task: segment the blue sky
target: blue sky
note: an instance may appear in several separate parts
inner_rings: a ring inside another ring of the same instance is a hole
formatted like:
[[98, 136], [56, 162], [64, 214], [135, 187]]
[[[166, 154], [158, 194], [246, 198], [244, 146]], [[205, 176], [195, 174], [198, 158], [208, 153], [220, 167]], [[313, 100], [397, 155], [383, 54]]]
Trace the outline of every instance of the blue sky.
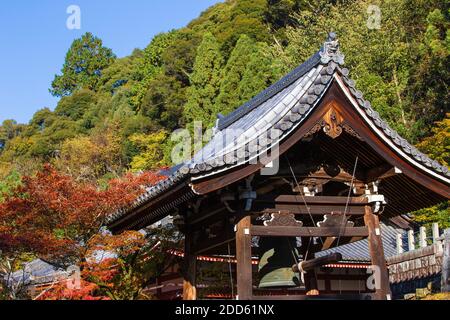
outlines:
[[[112, 48], [115, 54], [120, 57], [128, 55], [136, 48], [144, 48], [155, 34], [184, 26], [208, 7], [220, 1], [216, 0], [131, 0], [125, 1], [109, 0], [43, 0], [35, 1], [17, 0], [15, 1], [2, 1], [0, 5], [0, 39], [2, 43], [0, 51], [0, 122], [6, 119], [14, 119], [22, 123], [28, 123], [35, 111], [45, 107], [54, 108], [58, 100], [50, 95], [48, 91], [55, 74], [59, 73], [63, 64], [66, 52], [74, 39], [89, 31], [101, 38], [106, 46]], [[70, 30], [65, 26], [69, 15], [65, 12], [70, 5], [78, 5], [81, 10], [81, 30]]]

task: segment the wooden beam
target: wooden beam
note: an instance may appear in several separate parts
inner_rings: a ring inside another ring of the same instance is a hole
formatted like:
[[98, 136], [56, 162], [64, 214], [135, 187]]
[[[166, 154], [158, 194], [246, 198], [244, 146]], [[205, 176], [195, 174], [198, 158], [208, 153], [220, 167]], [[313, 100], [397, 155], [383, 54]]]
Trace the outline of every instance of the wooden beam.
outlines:
[[236, 248], [237, 270], [237, 292], [239, 300], [252, 300], [252, 265], [251, 242], [251, 236], [250, 232], [251, 224], [251, 216], [247, 215], [240, 219], [237, 225], [236, 234]]
[[218, 221], [221, 218], [217, 218], [223, 216], [227, 214], [226, 209], [221, 203], [219, 208], [208, 208], [207, 212], [203, 211], [202, 211], [198, 214], [192, 217], [190, 223], [191, 227], [196, 230], [200, 228], [210, 224]]
[[333, 244], [337, 238], [338, 237], [327, 237], [323, 243], [322, 248], [322, 250], [321, 251], [329, 249]]
[[377, 180], [382, 176], [384, 175], [392, 169], [394, 169], [392, 165], [385, 163], [387, 164], [380, 165], [380, 166], [369, 169], [366, 174], [366, 182], [372, 182]]
[[257, 197], [254, 201], [253, 210], [256, 211], [289, 211], [295, 214], [305, 214], [321, 215], [333, 212], [344, 212], [346, 209], [346, 214], [351, 215], [365, 215], [364, 207], [367, 203], [367, 199], [362, 197], [353, 197], [348, 200], [347, 197], [322, 196], [306, 197], [302, 197], [299, 195], [281, 195], [275, 198], [268, 196]]
[[194, 246], [193, 248], [193, 252], [198, 255], [207, 251], [218, 247], [224, 244], [225, 244], [229, 243], [236, 239], [234, 233], [230, 232], [226, 231], [226, 232], [215, 238], [203, 241], [201, 241]]
[[359, 241], [364, 239], [364, 237], [353, 237], [346, 243], [351, 243]]
[[348, 205], [356, 205], [367, 204], [367, 198], [361, 197], [351, 197], [349, 200], [348, 197], [330, 196], [308, 196], [302, 197], [299, 195], [280, 195], [274, 200], [279, 203], [283, 202], [292, 203], [297, 203], [302, 204], [305, 200], [308, 205], [318, 204], [323, 205], [346, 205], [348, 200]]
[[332, 253], [321, 257], [309, 259], [315, 255], [308, 255], [305, 260], [302, 261], [297, 264], [292, 265], [292, 270], [297, 273], [300, 272], [304, 272], [302, 271], [308, 272], [329, 264], [333, 264], [337, 263], [342, 260], [342, 254], [338, 253]]
[[197, 300], [196, 277], [196, 271], [197, 257], [192, 251], [192, 243], [193, 241], [191, 233], [185, 233], [185, 252], [184, 259], [183, 282], [183, 300]]
[[380, 225], [378, 215], [373, 214], [371, 206], [367, 205], [365, 208], [366, 212], [364, 216], [364, 220], [369, 232], [368, 239], [369, 253], [371, 257], [372, 265], [375, 267], [374, 271], [375, 287], [375, 299], [380, 300], [386, 300], [391, 298], [391, 295], [389, 281], [389, 276], [382, 242]]
[[367, 237], [369, 234], [367, 227], [348, 227], [344, 228], [334, 227], [297, 227], [275, 226], [261, 226], [253, 225], [251, 228], [251, 234], [255, 236], [265, 236], [274, 237], [278, 236], [283, 237], [339, 237], [337, 236], [346, 237]]
[[[269, 213], [281, 211], [290, 211], [290, 213], [302, 215], [321, 215], [328, 214], [332, 212], [344, 212], [345, 208], [345, 205], [313, 205], [308, 203], [308, 208], [303, 204], [274, 203], [276, 204], [274, 206], [273, 203], [265, 203], [255, 200], [253, 207], [253, 210], [256, 214], [259, 210], [263, 213]], [[349, 205], [347, 209], [346, 215], [357, 215], [364, 216], [364, 206], [351, 206]]]

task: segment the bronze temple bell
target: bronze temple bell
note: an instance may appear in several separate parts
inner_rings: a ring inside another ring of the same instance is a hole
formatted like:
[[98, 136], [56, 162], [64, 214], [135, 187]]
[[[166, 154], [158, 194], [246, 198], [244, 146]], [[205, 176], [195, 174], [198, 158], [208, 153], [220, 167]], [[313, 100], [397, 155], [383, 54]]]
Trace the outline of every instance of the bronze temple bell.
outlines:
[[336, 263], [342, 260], [342, 255], [337, 252], [330, 253], [310, 260], [301, 260], [299, 254], [296, 244], [296, 238], [289, 237], [266, 238], [260, 238], [260, 250], [261, 254], [258, 269], [259, 278], [260, 280], [258, 289], [271, 288], [284, 288], [305, 287], [299, 272], [307, 272], [328, 264]]
[[293, 271], [292, 266], [299, 262], [299, 255], [296, 243], [296, 238], [279, 237], [273, 238], [266, 237], [260, 238], [259, 245], [261, 254], [258, 268], [258, 272], [260, 281], [258, 286], [260, 289], [267, 288], [276, 288], [297, 287], [302, 285], [299, 273]]

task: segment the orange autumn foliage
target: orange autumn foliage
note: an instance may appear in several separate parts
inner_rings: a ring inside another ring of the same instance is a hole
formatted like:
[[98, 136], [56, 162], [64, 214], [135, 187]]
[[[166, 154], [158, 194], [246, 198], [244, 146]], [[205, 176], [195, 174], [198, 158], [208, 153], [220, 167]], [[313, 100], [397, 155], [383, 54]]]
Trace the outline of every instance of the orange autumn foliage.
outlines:
[[61, 174], [49, 165], [46, 165], [43, 170], [32, 177], [27, 176], [22, 179], [22, 184], [5, 197], [5, 201], [0, 204], [0, 249], [5, 254], [16, 252], [26, 252], [49, 256], [53, 258], [62, 258], [66, 256], [80, 256], [82, 251], [86, 250], [86, 245], [94, 235], [98, 233], [107, 216], [115, 211], [128, 205], [144, 192], [145, 186], [152, 185], [164, 178], [160, 175], [149, 172], [138, 175], [129, 174], [120, 179], [111, 180], [107, 188], [102, 190], [92, 185], [76, 182], [71, 177]]

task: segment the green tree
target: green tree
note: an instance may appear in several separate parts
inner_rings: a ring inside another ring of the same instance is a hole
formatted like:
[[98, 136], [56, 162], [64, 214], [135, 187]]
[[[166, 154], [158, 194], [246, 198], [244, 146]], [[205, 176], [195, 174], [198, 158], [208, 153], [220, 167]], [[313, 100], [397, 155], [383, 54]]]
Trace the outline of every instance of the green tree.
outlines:
[[124, 86], [129, 86], [134, 83], [135, 78], [134, 77], [135, 67], [139, 62], [142, 57], [142, 51], [136, 48], [131, 55], [123, 58], [117, 59], [109, 66], [102, 71], [102, 75], [99, 81], [99, 91], [108, 92], [106, 93], [115, 94], [118, 90], [118, 89]]
[[141, 56], [135, 66], [133, 72], [133, 77], [136, 81], [135, 85], [132, 87], [131, 98], [131, 103], [138, 110], [147, 91], [151, 87], [150, 82], [154, 77], [154, 76], [163, 72], [163, 55], [165, 51], [173, 42], [177, 34], [173, 30], [172, 32], [159, 34], [154, 37], [151, 42], [143, 51]]
[[215, 123], [216, 116], [219, 111], [216, 104], [216, 99], [218, 95], [220, 86], [220, 77], [223, 60], [217, 40], [211, 33], [206, 33], [201, 44], [198, 48], [193, 71], [190, 77], [191, 85], [187, 92], [188, 100], [185, 106], [184, 114], [188, 122], [197, 121], [202, 121], [205, 126], [211, 126]]
[[25, 131], [25, 135], [29, 136], [43, 131], [46, 128], [50, 127], [55, 119], [57, 118], [55, 114], [48, 108], [43, 108], [45, 109], [38, 110], [34, 115]]
[[139, 155], [134, 156], [131, 162], [131, 171], [136, 172], [147, 170], [153, 170], [158, 169], [167, 164], [164, 158], [164, 152], [163, 147], [164, 143], [167, 138], [167, 132], [163, 131], [147, 134], [143, 134], [139, 133], [132, 135], [129, 139], [140, 151]]
[[266, 88], [280, 76], [280, 69], [276, 65], [273, 58], [270, 54], [270, 48], [266, 43], [262, 42], [257, 43], [246, 35], [242, 35], [232, 52], [222, 73], [222, 80], [220, 89], [220, 93], [217, 99], [218, 108], [222, 114], [226, 114], [232, 111], [247, 101]]
[[0, 202], [2, 202], [3, 201], [5, 196], [11, 195], [11, 192], [20, 185], [21, 181], [21, 177], [18, 171], [14, 170], [12, 170], [6, 177], [0, 180]]
[[271, 25], [265, 21], [265, 14], [268, 5], [266, 0], [229, 0], [211, 7], [203, 12], [200, 17], [192, 21], [188, 26], [192, 30], [196, 33], [204, 34], [206, 32], [211, 32], [217, 39], [221, 45], [222, 52], [225, 58], [228, 57], [241, 35], [245, 34], [255, 41], [271, 43], [273, 39], [271, 32]]
[[0, 151], [3, 149], [8, 141], [16, 137], [23, 131], [24, 127], [24, 126], [19, 124], [14, 120], [5, 120], [0, 126]]
[[39, 134], [33, 135], [30, 139], [31, 145], [26, 156], [33, 157], [39, 157], [42, 159], [48, 160], [57, 155], [63, 142], [67, 139], [73, 138], [82, 132], [79, 125], [74, 121], [64, 118], [58, 118], [53, 121], [51, 125], [42, 130]]
[[436, 125], [432, 130], [432, 135], [422, 140], [417, 146], [421, 150], [426, 153], [432, 158], [449, 167], [450, 167], [450, 113], [446, 113], [446, 118], [441, 121], [437, 122]]
[[88, 32], [79, 39], [75, 39], [66, 55], [65, 62], [61, 71], [62, 75], [56, 75], [52, 83], [52, 87], [49, 91], [55, 96], [61, 97], [69, 95], [77, 89], [86, 88], [95, 91], [102, 73], [102, 70], [109, 66], [115, 59], [115, 55], [113, 54], [112, 50], [103, 46], [102, 40]]
[[73, 93], [73, 95], [62, 98], [55, 109], [55, 115], [62, 117], [66, 117], [74, 121], [79, 120], [91, 106], [91, 105], [96, 103], [96, 96], [94, 92], [90, 90], [86, 89], [81, 89]]
[[197, 50], [203, 38], [203, 34], [198, 34], [189, 29], [183, 29], [178, 32], [170, 45], [166, 49], [162, 55], [162, 62], [165, 75], [172, 77], [178, 81], [184, 86], [190, 86], [190, 76], [192, 72], [197, 54]]
[[182, 114], [183, 106], [186, 102], [186, 89], [181, 82], [176, 80], [176, 78], [163, 74], [159, 74], [148, 83], [149, 87], [143, 98], [139, 112], [139, 114], [149, 118], [157, 125], [170, 131], [182, 126], [184, 122], [180, 114]]
[[[432, 158], [449, 167], [450, 165], [450, 113], [447, 113], [445, 119], [436, 123], [436, 125], [432, 130], [432, 134], [423, 140], [416, 146], [421, 150], [427, 154]], [[449, 206], [450, 202], [447, 201], [436, 206], [418, 211], [413, 214], [415, 220], [426, 225], [436, 222], [439, 223], [440, 227], [444, 229], [450, 227], [450, 221]]]
[[438, 223], [441, 229], [445, 229], [450, 228], [450, 216], [449, 212], [450, 208], [450, 202], [446, 201], [436, 206], [429, 208], [423, 209], [413, 213], [414, 220], [424, 225], [429, 226], [433, 223]]
[[70, 139], [66, 139], [62, 144], [58, 157], [54, 160], [55, 166], [60, 171], [69, 175], [76, 181], [84, 181], [92, 183], [96, 183], [101, 179], [105, 177], [116, 178], [122, 175], [124, 171], [124, 163], [121, 148], [121, 138], [119, 133], [120, 127], [116, 124], [112, 124], [102, 128], [98, 128], [88, 136], [79, 136]]
[[424, 24], [425, 31], [418, 36], [418, 41], [414, 42], [413, 52], [416, 53], [415, 61], [417, 61], [417, 65], [411, 69], [411, 74], [407, 89], [407, 94], [413, 113], [418, 121], [416, 132], [420, 136], [426, 135], [427, 129], [431, 128], [434, 122], [443, 118], [446, 112], [450, 110], [449, 106], [450, 94], [448, 88], [450, 81], [450, 12], [446, 12], [444, 5], [443, 8], [431, 8]]
[[265, 21], [271, 24], [274, 29], [284, 28], [288, 26], [296, 26], [298, 21], [293, 17], [293, 13], [300, 8], [300, 0], [267, 0], [267, 8], [264, 14]]
[[[370, 17], [367, 12], [369, 6], [375, 4], [369, 0], [360, 0], [331, 3], [317, 11], [313, 8], [299, 12], [297, 16], [299, 28], [288, 28], [287, 33], [289, 44], [286, 49], [278, 45], [274, 46], [277, 55], [283, 62], [287, 71], [304, 61], [322, 44], [328, 31], [336, 31], [339, 37], [342, 49], [346, 56], [346, 65], [352, 72], [351, 76], [357, 83], [358, 87], [384, 119], [403, 136], [414, 142], [426, 129], [421, 122], [429, 122], [421, 120], [422, 116], [416, 110], [418, 105], [428, 104], [427, 113], [442, 115], [442, 111], [434, 109], [433, 103], [429, 103], [430, 97], [439, 96], [442, 101], [440, 106], [445, 105], [447, 100], [442, 86], [445, 82], [444, 77], [440, 86], [430, 85], [430, 81], [420, 82], [415, 86], [414, 75], [422, 69], [427, 74], [431, 73], [435, 82], [440, 77], [438, 72], [433, 72], [426, 60], [422, 61], [419, 48], [427, 29], [426, 18], [429, 13], [442, 6], [441, 1], [401, 0], [389, 0], [378, 3], [381, 13], [380, 28], [368, 28], [368, 22]], [[441, 40], [445, 38], [445, 27], [440, 16], [433, 14], [433, 21], [439, 25], [439, 36]], [[440, 72], [447, 73], [445, 66], [441, 63]], [[412, 10], [416, 16], [412, 17]], [[421, 92], [428, 93], [422, 96]], [[436, 47], [442, 48], [442, 44]]]
[[257, 49], [255, 42], [246, 35], [242, 35], [237, 42], [226, 64], [221, 73], [221, 77], [222, 79], [219, 94], [216, 101], [218, 109], [221, 113], [226, 114], [238, 107], [243, 101], [242, 97], [238, 93], [238, 89], [251, 57]]
[[260, 42], [256, 44], [256, 50], [251, 55], [249, 61], [243, 74], [242, 79], [238, 87], [238, 93], [241, 98], [241, 102], [247, 101], [266, 88], [281, 77], [281, 68], [270, 54], [270, 49], [268, 45]]

